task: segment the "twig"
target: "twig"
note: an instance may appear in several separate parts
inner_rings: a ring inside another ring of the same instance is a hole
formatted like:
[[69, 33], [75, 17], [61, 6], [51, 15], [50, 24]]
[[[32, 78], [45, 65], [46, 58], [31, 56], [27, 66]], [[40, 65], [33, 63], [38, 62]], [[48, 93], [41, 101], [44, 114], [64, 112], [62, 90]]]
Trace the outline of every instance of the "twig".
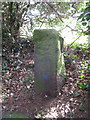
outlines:
[[65, 26], [68, 27], [73, 31], [79, 31], [72, 28], [68, 25]]
[[74, 40], [68, 47], [70, 47], [73, 43], [74, 45], [74, 42], [78, 40], [82, 35], [81, 35], [77, 37], [78, 38]]
[[62, 18], [60, 17], [62, 17], [57, 11], [57, 9], [56, 11], [54, 7], [53, 9], [53, 6], [48, 2], [46, 2], [56, 13], [58, 16], [61, 22], [62, 21], [63, 22]]

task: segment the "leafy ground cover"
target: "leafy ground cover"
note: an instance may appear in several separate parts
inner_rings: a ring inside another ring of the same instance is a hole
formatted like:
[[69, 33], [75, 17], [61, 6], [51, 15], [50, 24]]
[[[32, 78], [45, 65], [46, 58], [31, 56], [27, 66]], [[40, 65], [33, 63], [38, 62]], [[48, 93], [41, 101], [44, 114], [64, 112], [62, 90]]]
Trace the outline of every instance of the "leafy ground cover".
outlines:
[[[34, 52], [33, 48], [35, 47], [31, 47], [22, 50], [22, 53], [20, 53], [20, 50], [16, 52], [15, 49], [13, 52], [3, 53], [3, 61], [2, 80], [3, 84], [2, 89], [2, 107], [3, 117], [24, 118], [24, 117], [33, 118], [89, 118], [89, 90], [90, 70], [90, 58], [89, 53], [90, 55], [90, 49], [87, 44], [74, 44], [69, 47], [65, 46], [64, 52], [66, 71], [67, 75], [66, 78], [66, 82], [62, 89], [60, 94], [55, 98], [52, 98], [48, 96], [42, 96], [35, 92], [34, 85]], [[23, 114], [25, 115], [23, 117], [22, 113]]]

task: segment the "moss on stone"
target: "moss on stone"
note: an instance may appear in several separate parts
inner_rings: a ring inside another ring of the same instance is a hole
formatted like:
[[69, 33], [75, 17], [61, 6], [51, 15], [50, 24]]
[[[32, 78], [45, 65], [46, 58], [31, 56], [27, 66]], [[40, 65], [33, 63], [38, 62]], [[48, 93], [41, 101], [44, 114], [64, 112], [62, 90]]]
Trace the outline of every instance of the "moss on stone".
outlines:
[[[35, 86], [37, 89], [42, 91], [43, 90], [48, 89], [48, 92], [50, 87], [53, 88], [57, 89], [55, 87], [55, 86], [56, 83], [55, 82], [56, 78], [53, 78], [53, 75], [57, 73], [63, 76], [65, 75], [65, 69], [63, 56], [62, 52], [63, 44], [63, 38], [59, 36], [59, 34], [56, 30], [48, 29], [50, 30], [45, 29], [43, 30], [35, 30], [34, 33], [33, 38], [35, 45], [35, 78], [36, 76], [35, 81]], [[44, 77], [43, 79], [43, 75], [46, 75], [51, 76], [46, 80]], [[55, 83], [54, 85], [51, 83]]]
[[40, 79], [41, 78], [39, 78], [35, 80], [35, 85], [33, 86], [39, 90], [40, 91], [42, 91], [46, 88], [42, 87], [44, 86]]

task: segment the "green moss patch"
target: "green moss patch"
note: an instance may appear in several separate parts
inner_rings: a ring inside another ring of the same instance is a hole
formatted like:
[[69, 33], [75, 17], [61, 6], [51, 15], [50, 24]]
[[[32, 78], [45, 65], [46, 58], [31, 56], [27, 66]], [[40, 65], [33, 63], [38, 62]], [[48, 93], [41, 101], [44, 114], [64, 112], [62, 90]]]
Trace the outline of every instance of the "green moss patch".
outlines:
[[28, 117], [20, 113], [4, 113], [2, 116], [2, 118], [28, 118]]

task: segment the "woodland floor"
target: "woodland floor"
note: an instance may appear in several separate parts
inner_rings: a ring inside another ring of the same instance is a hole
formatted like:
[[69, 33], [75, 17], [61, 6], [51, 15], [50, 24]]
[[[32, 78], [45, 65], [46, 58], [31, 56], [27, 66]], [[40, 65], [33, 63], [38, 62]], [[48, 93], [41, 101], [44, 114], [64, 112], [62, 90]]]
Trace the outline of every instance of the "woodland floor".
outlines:
[[[83, 51], [76, 52], [74, 49], [70, 48], [67, 51], [68, 56], [72, 53], [78, 56], [73, 59], [72, 59], [66, 56], [65, 58], [66, 62], [66, 69], [67, 75], [66, 82], [62, 89], [60, 94], [55, 98], [54, 98], [47, 96], [43, 96], [36, 93], [35, 92], [33, 85], [34, 85], [34, 69], [33, 71], [34, 65], [33, 52], [31, 52], [27, 50], [26, 53], [28, 52], [28, 54], [14, 54], [9, 53], [8, 56], [10, 59], [10, 64], [9, 62], [7, 63], [10, 68], [10, 69], [5, 71], [3, 68], [3, 74], [2, 78], [3, 82], [2, 91], [2, 98], [3, 96], [2, 103], [2, 112], [3, 114], [8, 113], [21, 113], [25, 115], [30, 118], [83, 118], [88, 119], [90, 118], [89, 114], [90, 110], [89, 105], [90, 104], [89, 99], [90, 98], [89, 95], [88, 89], [81, 89], [80, 86], [80, 81], [82, 81], [82, 83], [85, 83], [90, 80], [90, 77], [88, 73], [86, 72], [84, 72], [83, 82], [80, 78], [79, 80], [79, 77], [81, 74], [78, 69], [79, 69], [81, 65], [81, 61], [89, 61], [89, 53], [83, 53]], [[85, 54], [86, 54], [84, 57], [80, 55]], [[78, 86], [79, 83], [79, 88]]]

